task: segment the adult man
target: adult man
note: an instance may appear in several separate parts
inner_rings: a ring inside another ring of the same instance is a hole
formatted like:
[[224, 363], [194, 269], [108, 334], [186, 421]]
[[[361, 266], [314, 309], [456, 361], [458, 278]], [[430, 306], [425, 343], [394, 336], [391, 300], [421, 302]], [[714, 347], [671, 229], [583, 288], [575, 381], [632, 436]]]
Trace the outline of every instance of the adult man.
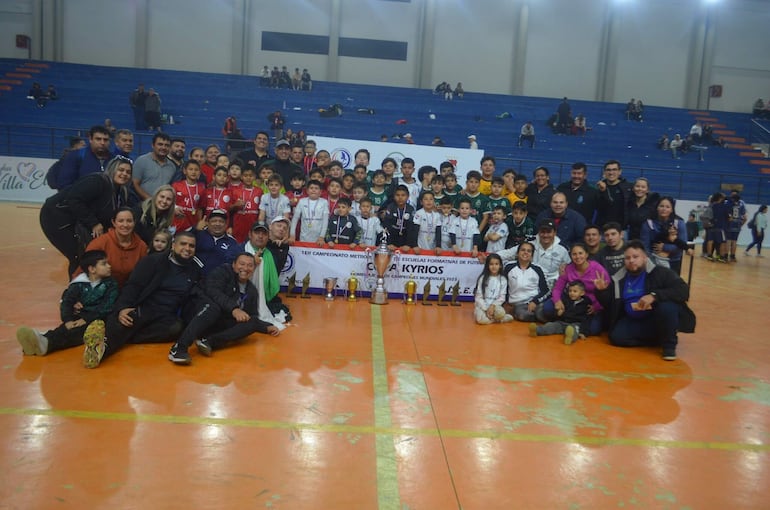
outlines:
[[278, 110], [267, 115], [267, 119], [270, 123], [274, 138], [278, 140], [283, 138], [283, 130], [285, 122], [285, 118], [282, 116], [282, 112]]
[[122, 156], [127, 158], [131, 158], [131, 154], [134, 146], [134, 135], [129, 129], [121, 129], [116, 131], [114, 138], [114, 142], [115, 148], [113, 152], [113, 156]]
[[610, 222], [603, 226], [605, 246], [598, 253], [596, 260], [603, 265], [611, 276], [618, 272], [624, 265], [625, 254], [624, 256], [625, 246], [623, 239], [623, 229], [618, 223]]
[[129, 101], [133, 112], [135, 123], [135, 130], [137, 131], [146, 129], [145, 118], [145, 103], [148, 95], [144, 88], [144, 86], [141, 82], [134, 91], [129, 95]]
[[291, 162], [303, 168], [305, 155], [304, 151], [304, 147], [300, 144], [295, 144], [291, 146], [290, 157]]
[[557, 132], [561, 134], [567, 134], [570, 122], [571, 112], [571, 107], [568, 102], [568, 98], [564, 97], [562, 101], [557, 108]]
[[602, 235], [599, 226], [592, 224], [588, 224], [584, 229], [583, 242], [586, 247], [589, 260], [598, 260], [598, 255], [602, 248]]
[[175, 138], [171, 140], [170, 149], [168, 155], [168, 159], [172, 162], [175, 167], [175, 171], [181, 171], [185, 159], [186, 145], [186, 141], [180, 138]]
[[530, 145], [530, 148], [533, 148], [535, 143], [535, 131], [531, 121], [527, 121], [520, 129], [520, 135], [518, 139], [518, 147], [521, 147], [524, 141], [528, 141]]
[[678, 341], [677, 332], [693, 332], [695, 327], [695, 316], [685, 303], [689, 297], [689, 286], [671, 269], [656, 265], [649, 259], [642, 243], [638, 239], [627, 242], [624, 254], [624, 267], [614, 274], [609, 282], [600, 276], [594, 281], [597, 291], [597, 297], [609, 314], [609, 340], [612, 345], [626, 347], [649, 345], [662, 345], [662, 356], [665, 361], [676, 360], [676, 349]]
[[539, 225], [546, 220], [551, 220], [556, 227], [557, 233], [562, 243], [568, 248], [574, 243], [583, 240], [583, 236], [586, 225], [585, 219], [575, 211], [569, 208], [566, 196], [563, 192], [557, 192], [552, 195], [550, 203], [550, 208], [543, 211], [536, 217], [535, 223]]
[[112, 156], [109, 148], [110, 138], [109, 131], [103, 126], [93, 126], [89, 131], [89, 143], [88, 147], [68, 152], [64, 158], [56, 180], [56, 189], [62, 189], [69, 186], [82, 177], [92, 173], [103, 172], [107, 162]]
[[145, 120], [147, 127], [150, 131], [156, 130], [160, 133], [161, 129], [161, 98], [153, 88], [150, 88], [147, 96], [145, 100]]
[[264, 162], [271, 159], [268, 151], [269, 145], [269, 134], [264, 131], [259, 131], [255, 136], [253, 144], [254, 144], [253, 150], [244, 151], [238, 154], [237, 159], [240, 159], [243, 163], [252, 165], [257, 169]]
[[287, 260], [289, 251], [288, 236], [290, 225], [290, 221], [282, 217], [276, 217], [269, 226], [258, 223], [254, 225], [249, 233], [249, 237], [243, 246], [243, 251], [254, 255], [257, 266], [251, 281], [259, 291], [259, 315], [260, 319], [283, 329], [283, 323], [288, 322], [291, 317], [289, 310], [282, 302], [278, 294], [280, 283], [280, 272]]
[[148, 343], [172, 341], [183, 331], [183, 323], [178, 314], [181, 307], [184, 317], [189, 317], [192, 310], [189, 306], [202, 296], [197, 285], [202, 276], [200, 261], [195, 258], [196, 241], [192, 232], [178, 232], [174, 238], [170, 253], [158, 253], [149, 255], [139, 261], [119, 295], [112, 312], [105, 321], [98, 320], [90, 323], [83, 336], [85, 346], [83, 361], [85, 368], [96, 368], [106, 356], [112, 355], [127, 343]]
[[292, 176], [296, 173], [302, 173], [303, 171], [302, 167], [291, 162], [289, 158], [291, 149], [290, 143], [286, 140], [282, 139], [276, 142], [275, 151], [275, 159], [263, 162], [261, 166], [266, 164], [270, 164], [276, 173], [281, 177], [284, 184], [285, 185], [289, 183]]
[[[559, 238], [556, 235], [556, 228], [552, 220], [546, 219], [538, 224], [538, 233], [534, 242], [535, 248], [532, 263], [538, 266], [543, 270], [549, 289], [552, 289], [562, 269], [571, 261], [569, 255], [568, 250], [559, 242]], [[518, 247], [514, 247], [497, 252], [502, 259], [504, 263], [514, 262], [516, 258]]]
[[168, 159], [171, 141], [169, 135], [162, 133], [158, 133], [153, 136], [152, 143], [152, 151], [148, 153], [138, 157], [134, 163], [133, 172], [133, 188], [141, 201], [153, 195], [158, 188], [162, 185], [170, 183], [176, 170], [174, 163]]
[[301, 77], [301, 90], [306, 91], [312, 91], [312, 79], [310, 74], [307, 69], [303, 69]]
[[557, 190], [564, 193], [571, 208], [583, 216], [587, 223], [593, 223], [596, 218], [597, 211], [599, 204], [599, 191], [588, 183], [587, 178], [587, 167], [585, 163], [577, 162], [572, 165], [570, 181], [560, 184], [557, 188]]
[[228, 225], [228, 216], [226, 210], [216, 209], [209, 214], [208, 220], [204, 219], [197, 225], [195, 235], [197, 243], [198, 258], [202, 261], [204, 274], [208, 274], [220, 265], [233, 262], [240, 250], [237, 241], [226, 232]]
[[253, 255], [242, 251], [230, 265], [225, 264], [216, 268], [207, 276], [204, 286], [205, 300], [200, 304], [196, 313], [169, 352], [168, 359], [176, 364], [188, 365], [192, 362], [188, 351], [194, 340], [200, 354], [211, 356], [213, 350], [222, 347], [228, 343], [244, 338], [256, 332], [268, 333], [276, 337], [280, 332], [279, 328], [258, 318], [258, 292], [250, 279], [255, 271], [255, 260]]
[[620, 163], [616, 160], [610, 160], [605, 163], [603, 173], [603, 179], [597, 182], [597, 188], [600, 194], [599, 198], [597, 224], [602, 225], [609, 222], [616, 222], [623, 226], [626, 226], [625, 215], [626, 204], [633, 195], [632, 184], [621, 177], [622, 171]]

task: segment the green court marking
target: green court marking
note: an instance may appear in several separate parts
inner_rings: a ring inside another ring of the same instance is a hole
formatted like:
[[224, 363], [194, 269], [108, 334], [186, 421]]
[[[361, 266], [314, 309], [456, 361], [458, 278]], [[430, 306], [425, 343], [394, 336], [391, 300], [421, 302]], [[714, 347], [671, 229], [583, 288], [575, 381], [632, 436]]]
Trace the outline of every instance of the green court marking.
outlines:
[[401, 506], [398, 483], [398, 469], [393, 434], [383, 433], [385, 429], [392, 430], [392, 420], [390, 404], [387, 367], [384, 344], [381, 313], [379, 305], [370, 305], [371, 311], [371, 329], [374, 402], [376, 459], [378, 506], [379, 510], [399, 510]]

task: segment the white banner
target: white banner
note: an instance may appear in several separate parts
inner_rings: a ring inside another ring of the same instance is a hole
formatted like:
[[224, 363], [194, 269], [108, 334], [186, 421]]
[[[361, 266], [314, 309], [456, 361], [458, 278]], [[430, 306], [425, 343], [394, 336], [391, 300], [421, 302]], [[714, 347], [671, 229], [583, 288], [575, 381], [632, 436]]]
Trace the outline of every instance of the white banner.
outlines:
[[[469, 257], [455, 257], [407, 255], [394, 253], [388, 270], [385, 274], [385, 285], [392, 298], [399, 298], [403, 295], [406, 282], [411, 278], [417, 282], [417, 299], [421, 299], [429, 283], [428, 298], [435, 301], [442, 285], [446, 294], [445, 301], [449, 302], [455, 285], [460, 300], [467, 301], [472, 300], [476, 281], [483, 268], [477, 259]], [[369, 254], [363, 251], [292, 246], [287, 262], [280, 275], [281, 285], [286, 286], [289, 278], [294, 275], [296, 287], [294, 293], [300, 293], [304, 280], [309, 274], [309, 288], [316, 293], [324, 288], [324, 278], [337, 278], [337, 293], [342, 296], [347, 288], [347, 282], [352, 274], [358, 279], [358, 290], [368, 295], [374, 284], [376, 273]]]
[[380, 163], [387, 157], [394, 158], [400, 166], [401, 159], [409, 157], [415, 161], [415, 172], [414, 177], [418, 179], [417, 172], [421, 166], [428, 165], [433, 166], [438, 170], [440, 164], [445, 161], [450, 161], [455, 165], [458, 181], [462, 186], [465, 181], [465, 174], [471, 170], [479, 170], [481, 160], [485, 151], [451, 147], [441, 147], [426, 145], [370, 141], [315, 136], [307, 137], [315, 141], [319, 150], [327, 150], [331, 155], [332, 159], [341, 161], [346, 169], [351, 169], [355, 166], [354, 159], [355, 152], [362, 148], [370, 151], [370, 163], [368, 169], [373, 170], [380, 168]]
[[28, 158], [8, 156], [0, 156], [0, 200], [10, 201], [42, 203], [55, 192], [44, 182], [47, 171], [56, 160], [41, 158]]

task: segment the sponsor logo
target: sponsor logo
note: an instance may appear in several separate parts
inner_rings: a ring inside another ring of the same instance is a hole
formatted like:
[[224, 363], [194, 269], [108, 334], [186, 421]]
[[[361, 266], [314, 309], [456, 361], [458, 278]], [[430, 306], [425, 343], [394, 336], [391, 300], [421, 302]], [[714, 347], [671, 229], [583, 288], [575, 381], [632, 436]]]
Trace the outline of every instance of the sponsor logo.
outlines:
[[350, 164], [353, 160], [350, 151], [344, 148], [336, 148], [331, 151], [331, 156], [332, 160], [336, 160], [341, 162], [344, 168], [349, 168]]

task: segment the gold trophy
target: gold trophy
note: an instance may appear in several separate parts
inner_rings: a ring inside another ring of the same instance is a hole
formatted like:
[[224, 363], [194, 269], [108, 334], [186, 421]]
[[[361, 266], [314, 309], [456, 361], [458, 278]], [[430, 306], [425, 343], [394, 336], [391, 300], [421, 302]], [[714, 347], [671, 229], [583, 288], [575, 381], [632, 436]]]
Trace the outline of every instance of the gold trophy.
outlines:
[[311, 298], [307, 294], [310, 284], [311, 278], [310, 280], [310, 275], [308, 272], [305, 277], [302, 280], [302, 287], [301, 294], [300, 298], [307, 299]]
[[327, 277], [323, 279], [323, 283], [326, 301], [333, 301], [335, 296], [335, 290], [337, 282], [337, 277]]
[[381, 234], [381, 241], [379, 245], [373, 252], [369, 252], [371, 262], [375, 269], [376, 273], [376, 281], [370, 297], [370, 303], [383, 305], [388, 303], [388, 294], [385, 288], [385, 281], [384, 276], [390, 265], [393, 254], [389, 249], [387, 245], [387, 229]]
[[356, 294], [358, 287], [359, 281], [357, 277], [351, 272], [350, 277], [346, 280], [347, 286], [347, 290], [346, 293], [348, 302], [354, 302], [358, 300]]
[[439, 286], [438, 290], [438, 294], [437, 305], [440, 306], [447, 306], [447, 303], [442, 302], [446, 294], [446, 281], [443, 281]]
[[430, 281], [427, 281], [423, 288], [422, 303], [423, 306], [432, 306], [432, 303], [429, 303], [428, 300], [429, 294], [430, 296], [431, 286]]
[[289, 278], [288, 276], [287, 282], [286, 297], [289, 298], [296, 298], [296, 295], [293, 294], [293, 292], [296, 287], [296, 273], [293, 273]]
[[415, 305], [416, 303], [415, 298], [417, 286], [417, 282], [413, 278], [411, 274], [409, 280], [405, 284], [404, 290], [404, 294], [403, 303], [410, 305]]
[[451, 306], [461, 306], [461, 304], [457, 302], [459, 295], [459, 288], [460, 286], [459, 279], [451, 289], [452, 291], [450, 303]]

